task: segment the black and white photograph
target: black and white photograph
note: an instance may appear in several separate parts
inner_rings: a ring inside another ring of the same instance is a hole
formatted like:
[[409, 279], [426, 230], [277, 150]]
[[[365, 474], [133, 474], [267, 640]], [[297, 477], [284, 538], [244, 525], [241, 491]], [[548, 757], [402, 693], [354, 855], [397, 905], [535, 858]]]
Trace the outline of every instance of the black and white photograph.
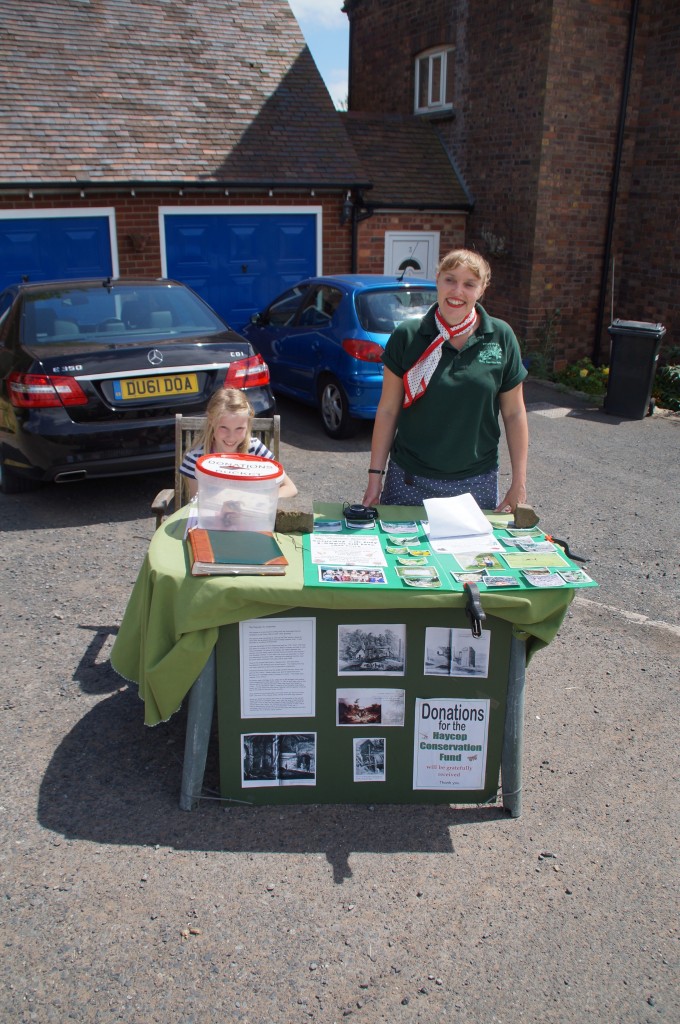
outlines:
[[354, 769], [353, 782], [384, 782], [386, 778], [386, 738], [359, 738], [353, 740], [353, 763]]
[[484, 629], [479, 638], [473, 636], [470, 628], [427, 627], [425, 639], [424, 675], [438, 676], [488, 678], [488, 672], [491, 632]]
[[316, 732], [309, 733], [247, 734], [242, 735], [242, 787], [262, 787], [304, 785], [316, 785]]
[[380, 675], [385, 676], [403, 676], [405, 672], [406, 644], [406, 627], [404, 623], [397, 624], [338, 625], [338, 676], [347, 676]]

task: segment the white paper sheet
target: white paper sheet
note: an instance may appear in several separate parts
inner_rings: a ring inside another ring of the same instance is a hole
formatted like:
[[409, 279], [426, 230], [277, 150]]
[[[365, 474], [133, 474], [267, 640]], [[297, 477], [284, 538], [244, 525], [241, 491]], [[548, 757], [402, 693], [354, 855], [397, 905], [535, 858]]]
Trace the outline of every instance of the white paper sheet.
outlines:
[[471, 494], [468, 493], [454, 497], [424, 499], [423, 503], [427, 512], [431, 540], [465, 537], [486, 537], [493, 532], [492, 526]]
[[473, 559], [475, 555], [490, 552], [499, 552], [504, 553], [506, 549], [502, 543], [491, 534], [486, 534], [469, 537], [457, 538], [448, 538], [431, 541], [431, 547], [436, 553], [457, 555], [462, 554], [469, 556], [469, 560]]
[[315, 713], [315, 681], [316, 619], [312, 617], [266, 618], [242, 621], [239, 625], [241, 704], [242, 719], [257, 718], [313, 717]]

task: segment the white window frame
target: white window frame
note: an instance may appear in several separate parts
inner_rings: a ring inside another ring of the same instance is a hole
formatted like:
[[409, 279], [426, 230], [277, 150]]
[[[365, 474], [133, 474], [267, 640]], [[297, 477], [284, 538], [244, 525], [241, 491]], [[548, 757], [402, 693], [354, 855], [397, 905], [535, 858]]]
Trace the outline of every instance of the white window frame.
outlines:
[[[453, 60], [453, 47], [439, 47], [419, 54], [415, 57], [415, 85], [414, 108], [416, 114], [449, 111], [453, 109], [453, 101], [446, 102], [446, 90], [448, 75], [448, 62]], [[421, 64], [427, 60], [427, 104], [419, 106], [420, 89]], [[433, 95], [433, 68], [435, 61], [441, 61], [441, 70], [438, 95]]]

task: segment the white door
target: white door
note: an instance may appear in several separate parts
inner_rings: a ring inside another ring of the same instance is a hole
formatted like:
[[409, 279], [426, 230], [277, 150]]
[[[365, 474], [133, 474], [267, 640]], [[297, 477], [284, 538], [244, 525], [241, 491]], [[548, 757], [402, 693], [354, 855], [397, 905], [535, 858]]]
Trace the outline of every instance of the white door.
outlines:
[[394, 277], [405, 273], [409, 277], [434, 279], [439, 255], [440, 232], [385, 232], [384, 273]]

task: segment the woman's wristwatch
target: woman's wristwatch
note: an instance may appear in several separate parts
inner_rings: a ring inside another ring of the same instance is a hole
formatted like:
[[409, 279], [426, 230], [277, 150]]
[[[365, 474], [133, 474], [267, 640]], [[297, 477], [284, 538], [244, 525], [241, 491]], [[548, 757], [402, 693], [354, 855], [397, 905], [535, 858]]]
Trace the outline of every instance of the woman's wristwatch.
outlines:
[[369, 474], [385, 475], [385, 470], [376, 469], [372, 468], [369, 468], [368, 471]]

